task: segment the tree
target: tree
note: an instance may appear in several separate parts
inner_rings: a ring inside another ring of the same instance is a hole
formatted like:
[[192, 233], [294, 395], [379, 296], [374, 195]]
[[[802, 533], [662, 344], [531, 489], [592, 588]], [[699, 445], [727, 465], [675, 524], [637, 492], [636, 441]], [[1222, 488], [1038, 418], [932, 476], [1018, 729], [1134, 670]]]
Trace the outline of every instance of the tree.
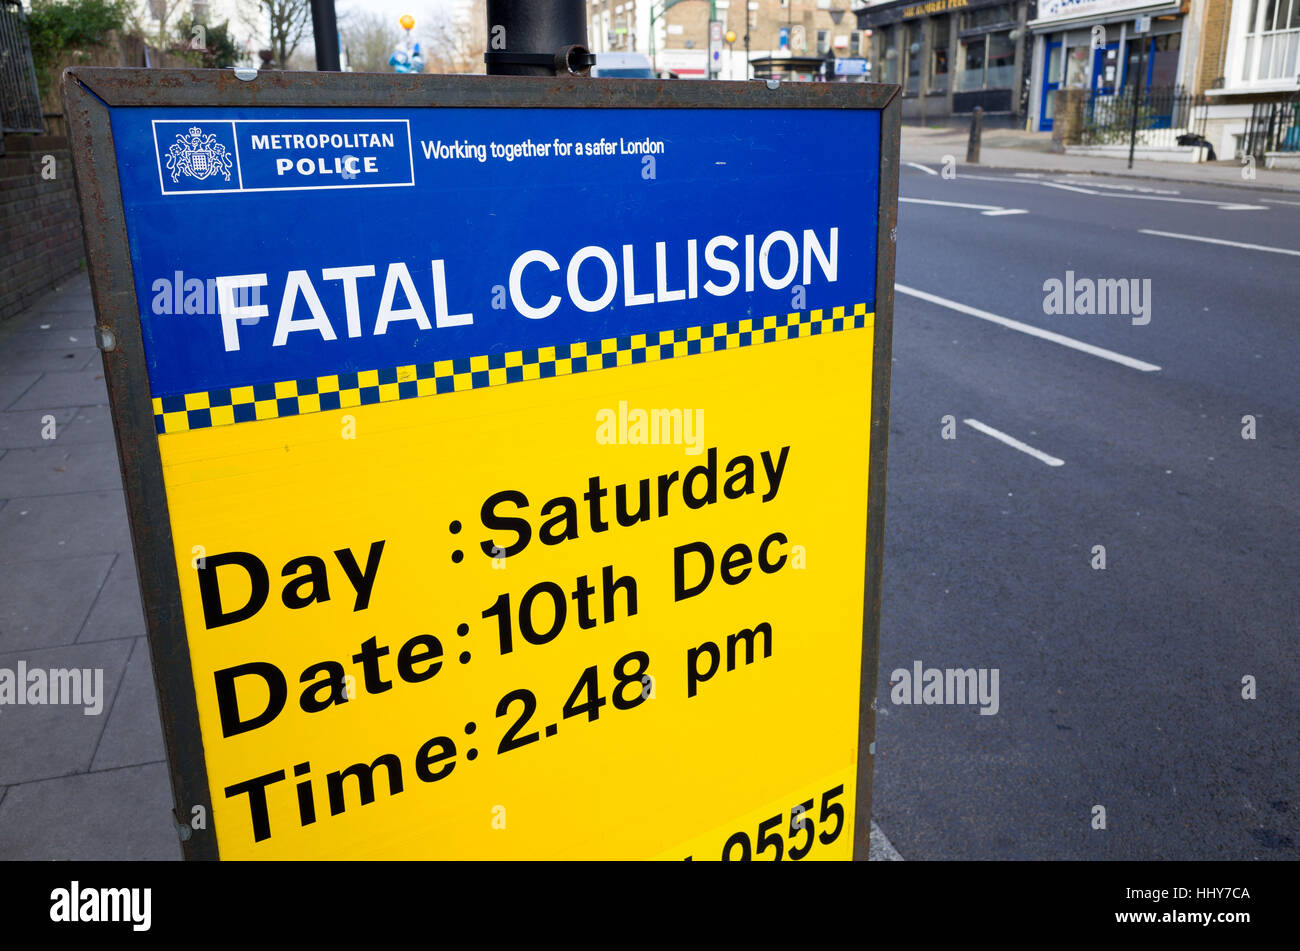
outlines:
[[69, 51], [84, 51], [102, 44], [110, 31], [122, 31], [128, 17], [128, 12], [125, 0], [69, 0], [59, 3], [48, 0], [33, 0], [27, 19], [27, 27], [37, 76], [42, 95], [48, 92], [51, 68]]
[[352, 69], [361, 72], [389, 72], [388, 59], [395, 47], [401, 42], [400, 29], [387, 18], [371, 11], [350, 15], [342, 25], [343, 40]]
[[[230, 34], [228, 21], [215, 25], [195, 24], [191, 14], [186, 14], [177, 23], [174, 51], [193, 64], [207, 68], [226, 68], [236, 65], [242, 57], [242, 52]], [[202, 27], [202, 31], [196, 32], [197, 27]]]
[[269, 18], [271, 45], [274, 56], [274, 64], [281, 69], [287, 68], [290, 60], [300, 43], [311, 28], [311, 14], [309, 0], [260, 0], [261, 6]]
[[481, 73], [485, 71], [484, 54], [487, 48], [487, 30], [484, 0], [476, 0], [468, 10], [467, 19], [458, 22], [450, 17], [446, 8], [440, 8], [430, 16], [431, 27], [426, 33], [430, 38], [425, 48], [426, 72], [437, 73]]
[[[127, 22], [131, 32], [141, 37], [161, 52], [171, 45], [171, 29], [168, 24], [184, 5], [185, 0], [131, 0], [122, 4], [129, 7]], [[156, 20], [157, 24], [156, 31], [152, 24]]]

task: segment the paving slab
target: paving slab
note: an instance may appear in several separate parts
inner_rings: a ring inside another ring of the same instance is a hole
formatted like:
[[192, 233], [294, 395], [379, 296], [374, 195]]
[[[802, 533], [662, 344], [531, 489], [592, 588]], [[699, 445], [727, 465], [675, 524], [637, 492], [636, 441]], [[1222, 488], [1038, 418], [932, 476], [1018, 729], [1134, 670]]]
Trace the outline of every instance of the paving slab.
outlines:
[[62, 350], [66, 352], [73, 350], [92, 350], [97, 352], [92, 331], [82, 331], [25, 329], [28, 325], [25, 319], [19, 318], [23, 322], [22, 326], [6, 334], [3, 340], [6, 346], [18, 351], [39, 350]]
[[57, 440], [60, 445], [106, 442], [115, 446], [116, 442], [108, 406], [104, 404], [80, 407], [71, 420], [57, 429]]
[[57, 495], [98, 490], [113, 490], [122, 487], [116, 448], [111, 442], [93, 442], [80, 445], [52, 441], [42, 448], [18, 448], [9, 450], [0, 462], [0, 493], [7, 497]]
[[[0, 449], [42, 448], [51, 445], [52, 440], [45, 437], [52, 433], [56, 440], [71, 422], [78, 416], [78, 409], [68, 407], [54, 410], [31, 410], [15, 412], [0, 412]], [[14, 494], [6, 484], [0, 479], [0, 497]], [[49, 416], [53, 417], [53, 430], [49, 425]]]
[[165, 748], [158, 710], [156, 693], [147, 639], [142, 636], [133, 640], [133, 649], [107, 725], [92, 764], [92, 771], [155, 762], [165, 759]]
[[87, 370], [63, 373], [45, 373], [18, 398], [6, 407], [11, 410], [40, 409], [72, 407], [104, 403], [108, 401], [102, 368], [93, 366]]
[[68, 645], [75, 643], [109, 575], [114, 558], [111, 554], [81, 557], [9, 563], [0, 570], [0, 653]]
[[0, 805], [0, 860], [180, 860], [181, 852], [172, 812], [172, 798], [167, 768], [161, 762], [19, 785], [9, 789]]
[[87, 300], [84, 304], [70, 307], [61, 306], [44, 311], [38, 311], [26, 320], [22, 329], [29, 331], [67, 331], [72, 332], [81, 331], [92, 332], [95, 325], [95, 317], [92, 304]]
[[19, 372], [0, 374], [0, 409], [6, 409], [21, 398], [41, 377], [41, 373]]
[[80, 493], [57, 496], [13, 498], [0, 511], [0, 565], [37, 559], [128, 551], [131, 546], [123, 492], [119, 490]]
[[[111, 713], [112, 706], [133, 644], [129, 639], [91, 644], [0, 654], [0, 671], [9, 671], [9, 678], [17, 679], [25, 672], [76, 669], [80, 674], [89, 671], [90, 682], [79, 687], [81, 704], [0, 704], [0, 784], [12, 785], [88, 771]], [[92, 707], [86, 707], [87, 699], [93, 700]]]
[[69, 344], [62, 348], [35, 349], [30, 347], [18, 348], [0, 347], [0, 374], [17, 373], [74, 372], [101, 365], [97, 348], [83, 346], [79, 344]]
[[128, 551], [118, 555], [81, 631], [80, 642], [84, 642], [140, 636], [147, 633], [139, 593], [138, 580], [133, 555]]

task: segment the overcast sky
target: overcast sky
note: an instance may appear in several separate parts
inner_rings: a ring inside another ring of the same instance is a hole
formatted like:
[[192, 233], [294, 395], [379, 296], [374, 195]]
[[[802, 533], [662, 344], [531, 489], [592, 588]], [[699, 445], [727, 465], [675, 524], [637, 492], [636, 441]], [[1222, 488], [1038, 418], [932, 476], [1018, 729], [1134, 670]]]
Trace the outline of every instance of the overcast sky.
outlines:
[[446, 17], [449, 6], [448, 0], [336, 0], [336, 12], [341, 21], [349, 12], [374, 12], [391, 21], [395, 30], [401, 30], [397, 20], [404, 14], [409, 14], [415, 19], [416, 23], [413, 33], [416, 41], [427, 43], [429, 35], [424, 32], [435, 15]]

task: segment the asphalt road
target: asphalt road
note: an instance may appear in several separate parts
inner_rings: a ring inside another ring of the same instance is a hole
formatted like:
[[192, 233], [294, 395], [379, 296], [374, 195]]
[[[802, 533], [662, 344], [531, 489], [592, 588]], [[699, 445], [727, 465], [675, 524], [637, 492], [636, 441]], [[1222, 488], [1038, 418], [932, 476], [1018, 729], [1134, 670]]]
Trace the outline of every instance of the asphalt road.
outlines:
[[[1112, 352], [1101, 356], [900, 292], [896, 304], [874, 811], [879, 824], [906, 859], [1297, 859], [1300, 835], [1300, 365], [1300, 197], [1264, 191], [961, 169], [953, 180], [904, 165], [900, 197], [1024, 211], [1013, 214], [911, 201], [900, 203], [897, 284]], [[891, 672], [918, 662], [929, 668], [998, 668], [999, 710], [986, 716], [972, 706], [891, 703]], [[1129, 316], [1046, 315], [1044, 281], [1077, 278], [1150, 280], [1150, 323], [1137, 326]], [[1291, 250], [1288, 254], [1141, 233], [1141, 228]], [[985, 434], [970, 418], [1063, 463], [1057, 466]], [[1254, 416], [1256, 439], [1243, 439], [1243, 416]], [[1105, 570], [1092, 568], [1096, 545], [1105, 547]], [[953, 416], [956, 439], [943, 439], [944, 416]], [[1256, 699], [1243, 698], [1244, 677], [1255, 678]], [[1094, 829], [1097, 805], [1105, 808], [1105, 829]]]

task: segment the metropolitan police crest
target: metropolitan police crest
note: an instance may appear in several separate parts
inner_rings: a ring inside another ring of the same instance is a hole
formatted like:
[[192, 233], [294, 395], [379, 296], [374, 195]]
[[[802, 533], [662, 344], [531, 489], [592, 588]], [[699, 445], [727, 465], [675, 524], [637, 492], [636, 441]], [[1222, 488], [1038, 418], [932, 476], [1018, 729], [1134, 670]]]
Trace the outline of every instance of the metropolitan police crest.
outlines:
[[232, 161], [224, 145], [217, 142], [215, 133], [204, 135], [200, 127], [195, 126], [188, 129], [188, 135], [178, 133], [175, 143], [170, 146], [166, 166], [173, 182], [178, 182], [180, 173], [201, 181], [221, 173], [225, 181], [229, 181], [232, 168]]

